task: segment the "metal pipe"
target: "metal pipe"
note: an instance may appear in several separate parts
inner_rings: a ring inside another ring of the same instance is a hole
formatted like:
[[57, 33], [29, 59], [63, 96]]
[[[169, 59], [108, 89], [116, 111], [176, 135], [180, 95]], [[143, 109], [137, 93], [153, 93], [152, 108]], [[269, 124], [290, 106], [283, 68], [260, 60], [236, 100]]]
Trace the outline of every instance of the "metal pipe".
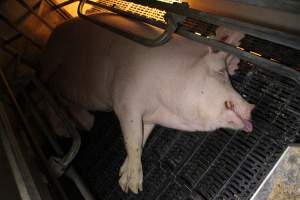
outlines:
[[273, 29], [240, 21], [226, 17], [216, 15], [202, 12], [198, 10], [189, 8], [186, 3], [175, 3], [171, 4], [159, 1], [154, 0], [148, 1], [150, 0], [124, 0], [126, 1], [135, 3], [150, 7], [152, 7], [181, 15], [208, 23], [220, 26], [225, 26], [229, 28], [235, 29], [250, 35], [266, 40], [286, 46], [300, 50], [300, 38], [299, 36], [287, 33]]
[[2, 43], [0, 45], [3, 46], [1, 45], [5, 46], [8, 45], [16, 40], [21, 38], [22, 36], [23, 35], [19, 33], [15, 35], [6, 40]]
[[59, 118], [63, 121], [66, 128], [68, 132], [71, 136], [73, 140], [72, 139], [72, 144], [69, 150], [66, 154], [66, 155], [61, 158], [53, 158], [52, 162], [56, 167], [57, 176], [58, 175], [62, 175], [67, 167], [68, 167], [73, 160], [76, 156], [79, 151], [81, 143], [81, 139], [80, 135], [75, 127], [73, 123], [71, 123], [66, 115], [66, 113], [61, 110], [54, 99], [40, 81], [35, 77], [34, 76], [32, 80], [35, 85], [43, 94], [47, 99], [49, 102], [49, 106], [51, 106], [57, 114]]
[[278, 10], [287, 12], [297, 14], [299, 15], [300, 7], [300, 1], [298, 0], [275, 0], [277, 1], [271, 0], [229, 0], [231, 1], [250, 5], [260, 7], [271, 9], [276, 9]]
[[166, 43], [171, 39], [172, 35], [176, 30], [177, 28], [177, 24], [183, 22], [185, 18], [175, 14], [170, 14], [168, 13], [165, 15], [167, 23], [167, 27], [166, 29], [161, 35], [154, 39], [145, 38], [119, 29], [102, 22], [99, 21], [87, 16], [82, 13], [83, 7], [85, 3], [104, 8], [113, 10], [115, 9], [104, 5], [90, 1], [84, 0], [80, 0], [80, 2], [78, 8], [78, 15], [82, 18], [92, 22], [93, 23], [108, 29], [112, 31], [138, 43], [149, 47], [154, 47], [162, 45]]
[[283, 76], [288, 77], [295, 81], [299, 86], [300, 84], [300, 73], [297, 71], [284, 65], [277, 63], [271, 61], [262, 57], [256, 56], [249, 53], [245, 51], [242, 51], [228, 44], [212, 39], [210, 39], [206, 37], [200, 36], [190, 32], [181, 29], [177, 31], [178, 34], [190, 39], [213, 47], [219, 50], [225, 51], [237, 56], [245, 60], [258, 65], [258, 66], [270, 71], [277, 73]]
[[44, 0], [51, 8], [52, 9], [63, 18], [65, 19], [63, 20], [67, 20], [72, 18], [72, 16], [68, 13], [61, 9], [55, 9], [56, 5], [56, 3], [51, 0]]
[[4, 15], [0, 14], [0, 20], [1, 20], [14, 30], [18, 33], [22, 35], [25, 39], [29, 41], [36, 47], [41, 50], [42, 48], [41, 46], [32, 39], [29, 37], [24, 33], [13, 23], [6, 17]]
[[16, 56], [16, 55], [21, 58], [19, 59], [25, 64], [32, 67], [34, 69], [36, 69], [32, 66], [34, 66], [32, 62], [28, 60], [14, 49], [10, 47], [7, 47], [7, 45], [5, 45], [6, 40], [4, 40], [0, 35], [0, 48], [8, 54], [12, 56]]
[[[26, 102], [28, 102], [30, 108], [29, 110], [35, 119], [38, 125], [41, 129], [42, 134], [43, 134], [54, 150], [56, 154], [60, 157], [63, 157], [64, 154], [60, 147], [57, 143], [52, 136], [53, 134], [50, 133], [45, 123], [41, 118], [35, 107], [31, 102], [25, 92], [23, 92], [22, 95], [24, 98]], [[93, 196], [80, 177], [72, 165], [70, 165], [66, 170], [64, 174], [75, 183], [75, 184], [85, 200], [93, 200], [94, 198]]]
[[[269, 60], [262, 57], [256, 56], [250, 53], [245, 51], [241, 51], [238, 49], [232, 46], [222, 42], [197, 35], [193, 33], [184, 30], [182, 29], [185, 29], [180, 27], [176, 32], [176, 34], [178, 34], [189, 39], [211, 46], [219, 50], [225, 51], [235, 55], [245, 60], [255, 64], [263, 68], [290, 78], [294, 80], [299, 86], [300, 84], [300, 77], [299, 72], [290, 68], [286, 66]], [[134, 14], [117, 9], [114, 9], [113, 12], [129, 18], [140, 20], [155, 26], [161, 27], [165, 26], [165, 25], [156, 21], [152, 20], [151, 21], [145, 17], [134, 15]]]
[[[31, 15], [31, 13], [30, 12], [26, 12], [25, 14], [20, 17], [15, 22], [15, 24], [19, 24], [23, 22], [27, 17]], [[34, 11], [41, 5], [42, 1], [43, 0], [39, 0], [37, 3], [32, 6], [32, 8]]]
[[17, 0], [18, 4], [19, 3], [25, 8], [33, 15], [41, 22], [49, 29], [52, 31], [53, 29], [53, 27], [45, 20], [34, 11], [24, 0]]
[[55, 9], [61, 9], [61, 8], [66, 6], [75, 2], [79, 1], [81, 0], [69, 0], [64, 2], [63, 2], [59, 4], [56, 4], [52, 6], [54, 10]]
[[22, 152], [16, 138], [12, 128], [5, 110], [4, 104], [0, 100], [0, 138], [7, 156], [8, 161], [11, 168], [21, 199], [26, 200], [40, 200], [42, 199], [35, 183], [31, 174], [28, 166], [21, 152]]
[[49, 164], [45, 156], [42, 151], [39, 143], [32, 134], [32, 131], [30, 126], [27, 120], [12, 91], [10, 86], [5, 77], [4, 73], [0, 69], [0, 77], [7, 92], [10, 99], [15, 107], [18, 114], [19, 115], [24, 126], [29, 138], [30, 138], [34, 149], [40, 158], [43, 164], [50, 176], [49, 175], [50, 180], [58, 191], [58, 195], [62, 198], [61, 199], [67, 200], [68, 199], [65, 193], [62, 189], [59, 182], [58, 181], [55, 177], [55, 175], [52, 170], [49, 166], [48, 164]]

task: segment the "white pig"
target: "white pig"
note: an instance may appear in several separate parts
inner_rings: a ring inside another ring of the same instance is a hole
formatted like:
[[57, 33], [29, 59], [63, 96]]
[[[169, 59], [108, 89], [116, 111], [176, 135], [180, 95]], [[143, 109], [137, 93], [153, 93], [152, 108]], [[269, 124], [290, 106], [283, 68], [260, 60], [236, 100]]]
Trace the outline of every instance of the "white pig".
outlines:
[[[119, 184], [126, 193], [129, 189], [135, 193], [142, 191], [143, 176], [141, 160], [142, 149], [155, 124], [187, 131], [212, 131], [219, 128], [243, 129], [248, 132], [252, 132], [251, 113], [254, 106], [246, 102], [232, 87], [224, 64], [228, 65], [229, 72], [233, 74], [240, 59], [223, 52], [215, 52], [209, 47], [174, 34], [169, 43], [155, 48], [150, 48], [139, 44], [82, 19], [73, 19], [56, 28], [49, 40], [42, 62], [42, 68], [41, 79], [47, 83], [54, 91], [64, 98], [70, 111], [80, 124], [88, 130], [92, 127], [95, 118], [87, 111], [114, 111], [119, 119], [124, 138], [127, 156], [120, 170]], [[161, 30], [145, 24], [110, 14], [92, 16], [102, 21], [124, 30], [148, 37], [159, 34]], [[244, 35], [238, 32], [224, 28], [218, 28], [215, 38], [237, 46]]]

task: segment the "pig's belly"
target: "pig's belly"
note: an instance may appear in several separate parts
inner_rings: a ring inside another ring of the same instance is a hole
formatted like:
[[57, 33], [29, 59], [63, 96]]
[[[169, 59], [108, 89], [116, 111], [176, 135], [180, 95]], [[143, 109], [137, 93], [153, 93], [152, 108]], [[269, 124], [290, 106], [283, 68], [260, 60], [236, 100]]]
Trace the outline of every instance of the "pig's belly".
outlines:
[[69, 76], [66, 76], [67, 73], [62, 72], [65, 70], [61, 70], [51, 81], [51, 87], [70, 103], [91, 111], [112, 111], [111, 101], [112, 103], [111, 97], [107, 83], [101, 75], [102, 74], [98, 74], [98, 80], [91, 75], [94, 73], [90, 73], [89, 76], [85, 76], [79, 71], [75, 74], [71, 74], [68, 70]]

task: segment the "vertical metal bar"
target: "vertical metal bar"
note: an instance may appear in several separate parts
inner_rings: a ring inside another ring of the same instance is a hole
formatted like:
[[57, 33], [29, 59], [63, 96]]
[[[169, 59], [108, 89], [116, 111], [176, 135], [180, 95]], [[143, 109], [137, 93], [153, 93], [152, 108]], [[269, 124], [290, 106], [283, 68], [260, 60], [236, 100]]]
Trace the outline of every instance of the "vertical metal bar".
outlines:
[[[23, 91], [23, 96], [25, 100], [29, 103], [30, 109], [31, 114], [32, 114], [41, 130], [42, 133], [49, 142], [52, 147], [58, 156], [63, 157], [63, 152], [60, 147], [57, 143], [52, 136], [43, 120], [41, 118], [36, 109], [32, 104], [28, 96]], [[67, 168], [64, 174], [75, 183], [75, 184], [85, 200], [93, 200], [94, 198], [90, 191], [89, 190], [83, 182], [83, 181], [78, 174], [72, 165]]]
[[13, 130], [6, 114], [3, 102], [0, 101], [0, 137], [10, 165], [14, 176], [17, 187], [19, 191], [19, 194], [23, 200], [41, 200], [41, 197], [37, 188], [34, 182], [28, 166], [22, 155], [21, 151], [16, 138], [14, 134]]
[[32, 134], [32, 131], [30, 126], [27, 120], [12, 91], [10, 86], [9, 85], [3, 72], [0, 69], [0, 77], [7, 92], [12, 102], [15, 107], [18, 114], [19, 115], [24, 126], [26, 131], [30, 138], [33, 145], [33, 148], [41, 159], [42, 162], [44, 167], [46, 168], [49, 173], [51, 182], [53, 183], [59, 193], [58, 194], [62, 199], [66, 200], [68, 199], [65, 193], [61, 187], [60, 184], [56, 178], [54, 173], [48, 164], [49, 164], [45, 156], [42, 151], [39, 143], [34, 137]]
[[67, 153], [61, 160], [62, 167], [67, 168], [68, 166], [73, 160], [79, 151], [81, 144], [81, 137], [74, 125], [68, 119], [65, 112], [62, 111], [57, 104], [53, 97], [49, 94], [47, 90], [41, 82], [35, 77], [34, 76], [32, 80], [35, 85], [43, 94], [46, 97], [49, 102], [51, 107], [55, 110], [58, 115], [59, 118], [63, 121], [68, 132], [71, 136], [73, 140], [72, 145]]

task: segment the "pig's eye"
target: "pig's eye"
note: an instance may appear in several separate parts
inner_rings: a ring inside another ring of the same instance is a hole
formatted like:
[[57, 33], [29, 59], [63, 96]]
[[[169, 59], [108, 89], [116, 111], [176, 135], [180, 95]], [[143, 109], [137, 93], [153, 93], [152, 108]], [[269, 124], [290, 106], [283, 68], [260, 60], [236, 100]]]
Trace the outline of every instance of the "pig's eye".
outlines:
[[221, 75], [225, 75], [226, 74], [226, 70], [224, 68], [220, 70], [217, 72]]
[[232, 109], [234, 109], [234, 105], [232, 101], [225, 101], [224, 104], [226, 109], [234, 110]]

